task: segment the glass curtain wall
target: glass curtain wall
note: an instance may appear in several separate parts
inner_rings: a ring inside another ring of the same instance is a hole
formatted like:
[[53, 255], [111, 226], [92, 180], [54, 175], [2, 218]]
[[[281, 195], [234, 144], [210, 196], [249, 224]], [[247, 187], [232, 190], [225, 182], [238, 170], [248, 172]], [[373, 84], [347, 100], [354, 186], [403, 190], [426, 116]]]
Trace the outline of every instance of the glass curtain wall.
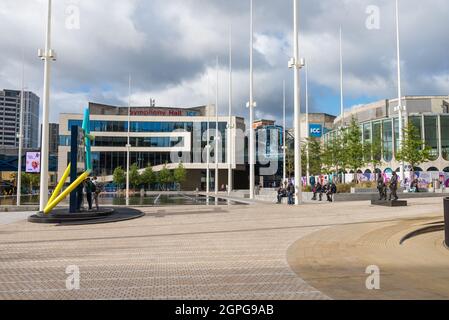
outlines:
[[445, 115], [441, 115], [441, 125], [442, 153], [444, 160], [449, 161], [449, 116]]
[[425, 142], [427, 146], [431, 148], [431, 160], [437, 160], [439, 156], [438, 130], [438, 120], [437, 116], [426, 116], [425, 115], [424, 120]]

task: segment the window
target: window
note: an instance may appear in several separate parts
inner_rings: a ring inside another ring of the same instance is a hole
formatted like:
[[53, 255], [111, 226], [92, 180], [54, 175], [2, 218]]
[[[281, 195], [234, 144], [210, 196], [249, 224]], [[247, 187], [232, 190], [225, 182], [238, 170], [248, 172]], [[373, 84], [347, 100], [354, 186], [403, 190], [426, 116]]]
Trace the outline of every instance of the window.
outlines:
[[384, 160], [388, 162], [392, 160], [393, 154], [393, 125], [391, 120], [384, 120], [383, 123], [383, 133], [382, 138], [383, 152], [383, 156]]
[[442, 152], [443, 158], [448, 161], [449, 161], [449, 116], [443, 115], [441, 117], [441, 134]]
[[424, 118], [425, 140], [426, 145], [432, 148], [431, 153], [431, 160], [434, 160], [438, 159], [439, 155], [438, 134], [438, 121], [437, 116], [425, 116]]

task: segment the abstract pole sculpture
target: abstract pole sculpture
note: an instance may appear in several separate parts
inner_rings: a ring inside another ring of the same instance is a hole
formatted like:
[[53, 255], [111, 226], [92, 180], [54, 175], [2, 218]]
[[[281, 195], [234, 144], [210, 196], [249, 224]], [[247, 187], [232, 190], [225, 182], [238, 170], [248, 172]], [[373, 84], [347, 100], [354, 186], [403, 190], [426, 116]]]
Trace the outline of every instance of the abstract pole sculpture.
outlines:
[[[48, 214], [62, 201], [70, 194], [70, 212], [75, 213], [77, 209], [78, 196], [74, 190], [89, 176], [92, 171], [92, 165], [91, 146], [94, 138], [90, 134], [90, 114], [87, 108], [84, 113], [84, 118], [82, 128], [78, 128], [78, 126], [72, 126], [71, 153], [71, 161], [64, 173], [62, 178], [58, 184], [45, 207], [41, 212]], [[71, 184], [61, 193], [60, 193], [65, 183], [69, 176], [71, 176]], [[83, 160], [81, 164], [85, 168], [79, 168], [80, 160]], [[84, 171], [78, 176], [79, 170]]]

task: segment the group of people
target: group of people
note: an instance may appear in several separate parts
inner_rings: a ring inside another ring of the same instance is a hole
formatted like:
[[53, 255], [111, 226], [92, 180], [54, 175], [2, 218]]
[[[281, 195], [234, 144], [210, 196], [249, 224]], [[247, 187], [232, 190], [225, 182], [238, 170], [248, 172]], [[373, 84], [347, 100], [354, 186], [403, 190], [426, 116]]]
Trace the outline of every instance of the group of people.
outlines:
[[84, 197], [85, 193], [88, 205], [89, 211], [93, 210], [93, 201], [95, 202], [96, 210], [99, 211], [99, 196], [102, 191], [102, 186], [98, 181], [97, 177], [93, 177], [92, 180], [90, 178], [86, 178], [77, 188], [77, 211], [81, 211], [83, 205]]
[[[393, 197], [395, 201], [399, 199], [397, 194], [399, 178], [396, 172], [393, 172], [393, 174], [388, 186], [390, 190], [389, 198], [388, 200], [391, 201]], [[379, 192], [380, 199], [378, 200], [387, 200], [387, 185], [385, 182], [384, 177], [380, 174], [377, 180], [377, 188]]]
[[[313, 195], [312, 200], [316, 201], [322, 201], [323, 195], [325, 194], [328, 202], [333, 202], [334, 196], [337, 192], [337, 187], [336, 185], [332, 180], [325, 184], [321, 184], [319, 181], [313, 185], [312, 188]], [[318, 194], [319, 199], [320, 200], [316, 199]]]
[[[316, 201], [319, 194], [319, 201], [322, 201], [323, 194], [325, 194], [328, 202], [333, 202], [333, 198], [337, 191], [337, 185], [333, 182], [329, 182], [323, 185], [319, 182], [313, 184], [312, 188], [313, 196], [312, 200]], [[295, 187], [291, 181], [289, 182], [279, 188], [277, 192], [277, 203], [280, 204], [283, 198], [287, 197], [289, 206], [294, 204]]]
[[294, 202], [295, 188], [291, 180], [290, 182], [286, 182], [284, 186], [281, 185], [278, 190], [277, 193], [277, 202], [278, 204], [282, 203], [282, 199], [286, 197], [288, 198], [288, 204], [293, 206]]

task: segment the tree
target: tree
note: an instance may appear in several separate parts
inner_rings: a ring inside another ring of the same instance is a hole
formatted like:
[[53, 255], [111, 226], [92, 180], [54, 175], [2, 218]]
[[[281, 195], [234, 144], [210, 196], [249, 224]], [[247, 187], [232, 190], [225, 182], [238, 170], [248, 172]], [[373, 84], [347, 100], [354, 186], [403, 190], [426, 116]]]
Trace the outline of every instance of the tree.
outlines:
[[294, 173], [294, 150], [289, 148], [289, 149], [286, 150], [286, 160], [285, 158], [286, 164], [286, 176], [288, 179], [292, 177]]
[[126, 181], [126, 176], [125, 172], [122, 168], [121, 166], [114, 168], [113, 177], [113, 182], [120, 188], [122, 188]]
[[317, 139], [309, 138], [308, 137], [301, 147], [302, 151], [301, 156], [303, 176], [307, 175], [307, 148], [309, 151], [309, 171], [310, 175], [318, 175], [322, 173], [322, 169], [323, 163], [321, 157], [322, 150], [321, 149], [321, 143]]
[[186, 181], [187, 173], [182, 163], [179, 163], [178, 167], [174, 170], [173, 177], [174, 182], [180, 184], [180, 185]]
[[148, 165], [145, 169], [141, 176], [141, 183], [142, 183], [148, 186], [148, 189], [150, 189], [151, 184], [152, 184], [156, 181], [156, 177], [152, 167], [151, 165]]
[[[364, 150], [362, 142], [362, 133], [360, 128], [355, 118], [353, 116], [350, 126], [344, 131], [343, 140], [344, 160], [345, 166], [353, 170], [355, 174], [365, 164], [364, 159]], [[356, 175], [354, 175], [354, 180], [356, 179]]]
[[373, 135], [372, 143], [367, 141], [364, 145], [364, 160], [367, 164], [371, 164], [372, 165], [374, 170], [372, 171], [375, 173], [378, 166], [380, 166], [382, 162], [382, 145], [381, 138], [380, 136], [374, 137]]
[[129, 181], [132, 188], [134, 189], [140, 185], [141, 181], [141, 177], [139, 172], [139, 168], [137, 164], [135, 163], [130, 167], [129, 174]]
[[431, 156], [431, 148], [425, 145], [425, 142], [421, 138], [418, 130], [410, 121], [407, 126], [403, 130], [403, 140], [401, 146], [396, 155], [396, 160], [410, 164], [412, 175], [414, 172], [414, 168], [422, 163], [430, 160]]
[[172, 175], [170, 171], [170, 170], [167, 169], [167, 165], [165, 164], [163, 168], [158, 174], [158, 182], [163, 188], [165, 190], [167, 189], [167, 185], [173, 181]]
[[321, 156], [320, 158], [323, 169], [325, 173], [330, 174], [334, 172], [338, 174], [345, 164], [345, 153], [343, 140], [344, 132], [341, 128], [340, 130], [336, 131], [329, 141], [326, 142], [322, 148]]

